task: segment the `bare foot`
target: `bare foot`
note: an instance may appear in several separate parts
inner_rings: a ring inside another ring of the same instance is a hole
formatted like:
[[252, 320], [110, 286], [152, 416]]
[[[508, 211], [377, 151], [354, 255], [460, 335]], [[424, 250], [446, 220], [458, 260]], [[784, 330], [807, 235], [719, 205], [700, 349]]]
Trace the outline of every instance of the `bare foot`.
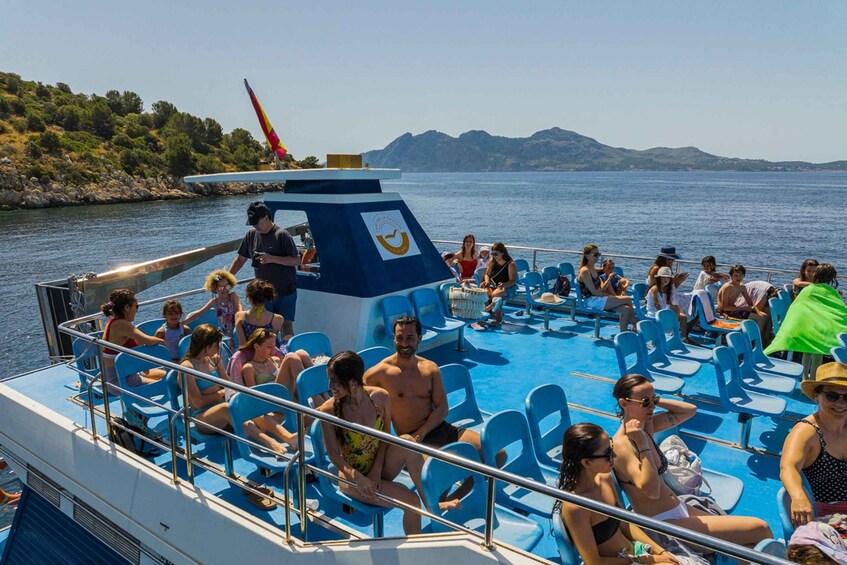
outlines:
[[439, 502], [439, 509], [443, 512], [449, 510], [453, 510], [461, 508], [461, 501], [458, 499], [454, 499], [450, 500]]
[[281, 455], [287, 453], [287, 446], [281, 443], [270, 437], [265, 437], [267, 438], [263, 438], [268, 447], [276, 453], [274, 454]]

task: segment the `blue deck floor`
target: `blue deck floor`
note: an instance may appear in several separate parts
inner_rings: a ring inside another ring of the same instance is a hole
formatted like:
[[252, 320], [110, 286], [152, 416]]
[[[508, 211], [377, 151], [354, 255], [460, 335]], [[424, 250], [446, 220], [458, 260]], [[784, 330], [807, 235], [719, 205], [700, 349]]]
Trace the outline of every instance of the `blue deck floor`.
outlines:
[[[553, 382], [562, 385], [567, 393], [573, 422], [588, 421], [600, 424], [612, 435], [618, 426], [611, 391], [618, 372], [613, 345], [609, 339], [597, 340], [593, 338], [594, 321], [571, 321], [566, 315], [551, 315], [550, 331], [543, 329], [542, 317], [521, 315], [517, 309], [507, 308], [504, 325], [498, 330], [466, 331], [467, 351], [456, 352], [452, 343], [423, 354], [439, 364], [462, 363], [470, 369], [477, 399], [482, 410], [492, 412], [508, 409], [524, 410], [524, 398], [537, 385]], [[745, 484], [744, 492], [733, 514], [758, 516], [768, 521], [777, 538], [781, 533], [775, 499], [779, 485], [777, 455], [792, 421], [811, 412], [813, 407], [797, 390], [789, 399], [786, 415], [779, 418], [755, 418], [752, 428], [750, 446], [769, 453], [753, 453], [728, 444], [739, 441], [740, 426], [735, 415], [724, 411], [717, 402], [716, 379], [713, 365], [704, 364], [696, 375], [687, 379], [682, 394], [700, 407], [698, 415], [683, 425], [682, 431], [709, 437], [717, 441], [703, 441], [691, 436], [686, 438], [690, 447], [701, 454], [704, 466], [742, 478]], [[60, 365], [6, 382], [12, 387], [81, 424], [88, 425], [88, 410], [68, 400], [76, 375]], [[275, 525], [283, 526], [284, 514], [281, 508], [263, 513], [250, 505], [240, 489], [229, 487], [225, 480], [209, 472], [198, 472], [195, 482], [202, 488]], [[370, 522], [367, 517], [348, 513], [324, 500], [319, 500], [321, 510], [363, 533], [370, 534]], [[237, 473], [282, 491], [282, 477], [265, 478], [249, 463], [236, 458], [235, 469]], [[399, 510], [391, 510], [386, 516], [385, 535], [402, 535]], [[541, 557], [558, 560], [555, 545], [548, 534], [535, 551]], [[320, 528], [310, 528], [309, 538], [314, 541], [335, 538], [339, 535]], [[219, 450], [204, 451], [200, 446], [195, 452], [222, 466], [223, 458]], [[601, 336], [609, 338], [619, 330], [610, 320], [602, 325]], [[170, 470], [170, 454], [163, 454], [155, 459], [157, 464]], [[320, 499], [318, 492], [312, 487], [309, 497]], [[100, 420], [98, 430], [104, 431], [104, 423]], [[542, 526], [549, 532], [549, 520]], [[299, 531], [299, 524], [293, 524], [294, 532]]]

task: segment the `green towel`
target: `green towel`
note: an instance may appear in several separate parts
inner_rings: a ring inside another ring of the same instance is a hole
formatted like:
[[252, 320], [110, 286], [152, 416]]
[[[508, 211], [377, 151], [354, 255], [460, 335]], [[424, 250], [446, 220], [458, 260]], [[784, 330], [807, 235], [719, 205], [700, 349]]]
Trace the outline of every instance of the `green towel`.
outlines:
[[828, 355], [831, 348], [840, 345], [837, 339], [838, 333], [847, 332], [847, 306], [836, 290], [827, 284], [813, 284], [804, 288], [791, 305], [777, 335], [772, 342], [765, 350], [766, 354], [784, 350]]

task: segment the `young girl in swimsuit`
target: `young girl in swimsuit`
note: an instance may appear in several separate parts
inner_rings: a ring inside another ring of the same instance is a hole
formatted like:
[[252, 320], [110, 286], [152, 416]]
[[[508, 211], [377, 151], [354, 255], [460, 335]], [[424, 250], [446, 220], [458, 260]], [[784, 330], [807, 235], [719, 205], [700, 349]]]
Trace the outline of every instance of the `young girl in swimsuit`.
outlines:
[[178, 362], [180, 357], [179, 352], [179, 342], [184, 336], [192, 334], [187, 325], [181, 323], [183, 311], [182, 306], [179, 301], [172, 299], [165, 302], [162, 309], [162, 315], [166, 322], [156, 332], [155, 337], [163, 339], [171, 355], [173, 361]]
[[[586, 565], [601, 562], [605, 558], [620, 557], [622, 552], [637, 563], [678, 563], [677, 559], [654, 541], [638, 526], [599, 514], [568, 502], [557, 502], [553, 512], [559, 512], [577, 551]], [[562, 450], [563, 458], [557, 488], [594, 500], [622, 508], [611, 475], [616, 454], [612, 441], [603, 429], [592, 423], [581, 423], [569, 427], [564, 435]]]
[[246, 290], [247, 300], [251, 307], [248, 311], [240, 311], [235, 314], [235, 326], [237, 339], [239, 344], [244, 344], [257, 328], [272, 330], [276, 335], [282, 328], [285, 319], [280, 315], [265, 310], [265, 302], [274, 300], [276, 295], [273, 286], [264, 280], [257, 279], [248, 284]]
[[[165, 341], [157, 337], [147, 335], [136, 328], [133, 324], [138, 308], [138, 303], [133, 292], [127, 289], [117, 289], [111, 292], [108, 303], [102, 305], [101, 310], [104, 315], [109, 316], [103, 335], [103, 340], [123, 347], [132, 348], [142, 345], [165, 345]], [[107, 382], [114, 385], [118, 385], [118, 379], [115, 370], [115, 360], [119, 352], [105, 346], [102, 351], [103, 367]], [[133, 374], [127, 377], [127, 384], [131, 387], [137, 386], [163, 378], [165, 374], [164, 369], [151, 369], [144, 373]]]
[[[225, 396], [224, 387], [186, 373], [180, 373], [178, 378], [180, 387], [187, 391], [190, 415], [211, 427], [197, 426], [202, 433], [217, 433], [212, 427], [222, 429], [231, 429], [231, 420]], [[181, 365], [228, 381], [226, 372], [219, 354], [221, 340], [223, 336], [221, 330], [208, 324], [204, 324], [197, 327], [192, 334], [188, 350]]]
[[[660, 398], [649, 380], [639, 374], [630, 374], [620, 378], [613, 389], [613, 395], [617, 401], [623, 423], [612, 438], [617, 456], [614, 463], [614, 471], [635, 512], [748, 547], [754, 546], [763, 539], [773, 537], [768, 524], [759, 518], [729, 515], [715, 516], [689, 506], [682, 502], [660, 476], [667, 471], [668, 461], [653, 439], [654, 433], [676, 426], [692, 417], [696, 412], [696, 407], [690, 403]], [[658, 406], [666, 411], [654, 416], [654, 411]]]
[[235, 277], [226, 270], [215, 270], [206, 277], [204, 288], [215, 296], [199, 309], [190, 313], [186, 318], [186, 324], [198, 318], [205, 312], [211, 309], [215, 310], [218, 321], [218, 326], [226, 337], [231, 340], [235, 326], [235, 315], [243, 310], [238, 294], [232, 290], [237, 284]]
[[803, 288], [812, 284], [814, 279], [815, 272], [819, 264], [819, 262], [815, 259], [805, 259], [801, 265], [798, 277], [793, 280], [792, 287], [792, 298], [795, 298]]

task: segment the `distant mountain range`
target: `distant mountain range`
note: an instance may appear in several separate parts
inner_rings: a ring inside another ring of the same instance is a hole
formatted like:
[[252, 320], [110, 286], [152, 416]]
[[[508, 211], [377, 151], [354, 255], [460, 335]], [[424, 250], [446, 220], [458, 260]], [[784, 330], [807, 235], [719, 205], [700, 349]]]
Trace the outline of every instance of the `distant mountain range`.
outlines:
[[711, 171], [803, 171], [832, 170], [847, 171], [847, 160], [819, 164], [797, 161], [776, 162], [723, 157], [709, 154], [694, 147], [670, 148], [659, 147], [640, 151], [631, 149], [611, 147], [588, 137], [556, 127], [538, 132], [527, 138], [511, 138], [491, 135], [484, 131], [469, 131], [456, 138], [434, 130], [417, 135], [407, 133], [397, 138], [384, 148], [363, 153], [363, 161], [375, 168], [398, 168], [410, 172], [497, 172], [520, 171]]

